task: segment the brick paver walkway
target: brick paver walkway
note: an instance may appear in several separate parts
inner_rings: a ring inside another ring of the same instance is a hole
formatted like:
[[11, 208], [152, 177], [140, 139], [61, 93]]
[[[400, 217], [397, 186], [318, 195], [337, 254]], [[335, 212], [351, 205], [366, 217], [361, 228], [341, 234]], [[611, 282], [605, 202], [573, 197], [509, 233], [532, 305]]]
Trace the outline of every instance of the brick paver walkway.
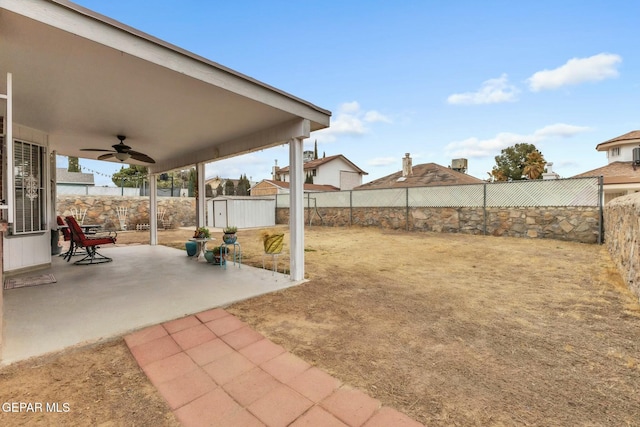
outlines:
[[215, 309], [144, 329], [127, 336], [125, 340], [137, 362], [168, 403], [181, 423], [186, 426], [272, 426], [368, 426], [419, 426], [423, 425], [396, 410], [381, 406], [379, 401], [358, 390], [343, 385], [336, 379], [275, 344], [223, 309]]

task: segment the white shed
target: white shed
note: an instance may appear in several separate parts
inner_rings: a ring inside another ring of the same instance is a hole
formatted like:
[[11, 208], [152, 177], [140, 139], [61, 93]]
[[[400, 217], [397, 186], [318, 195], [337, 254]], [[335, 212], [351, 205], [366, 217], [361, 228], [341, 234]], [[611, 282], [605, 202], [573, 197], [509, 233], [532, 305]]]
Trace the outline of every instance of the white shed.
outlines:
[[207, 226], [213, 228], [223, 228], [229, 226], [235, 226], [239, 228], [266, 227], [275, 225], [275, 197], [226, 196], [220, 196], [215, 198], [207, 200]]

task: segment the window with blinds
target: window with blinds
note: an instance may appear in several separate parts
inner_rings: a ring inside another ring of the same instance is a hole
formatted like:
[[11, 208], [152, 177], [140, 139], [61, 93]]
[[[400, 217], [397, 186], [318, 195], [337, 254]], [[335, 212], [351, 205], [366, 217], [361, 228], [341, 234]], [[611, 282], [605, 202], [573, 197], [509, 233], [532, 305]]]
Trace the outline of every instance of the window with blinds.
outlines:
[[46, 205], [44, 173], [45, 147], [26, 142], [15, 140], [14, 145], [15, 194], [15, 208], [14, 223], [12, 229], [12, 234], [24, 234], [44, 231], [46, 226], [45, 219]]

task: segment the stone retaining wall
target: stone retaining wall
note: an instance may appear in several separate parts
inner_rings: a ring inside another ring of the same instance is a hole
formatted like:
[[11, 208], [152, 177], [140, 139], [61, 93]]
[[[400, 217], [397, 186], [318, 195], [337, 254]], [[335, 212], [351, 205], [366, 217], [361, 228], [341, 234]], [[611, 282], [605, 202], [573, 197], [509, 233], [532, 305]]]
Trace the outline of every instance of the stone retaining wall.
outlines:
[[[598, 207], [543, 207], [521, 208], [474, 208], [371, 208], [318, 208], [317, 212], [313, 209], [305, 209], [305, 224], [309, 224], [311, 214], [311, 225], [340, 226], [373, 226], [382, 228], [425, 231], [536, 238], [547, 238], [597, 244], [600, 231], [599, 211]], [[276, 224], [287, 224], [289, 217], [289, 208], [278, 208], [276, 214]]]
[[629, 288], [640, 298], [640, 192], [629, 195], [615, 198], [606, 205], [604, 210], [605, 228], [606, 232], [605, 237], [607, 247], [613, 260]]
[[[118, 207], [127, 207], [126, 226], [127, 230], [135, 230], [138, 224], [150, 224], [149, 211], [149, 197], [96, 196], [60, 195], [57, 198], [57, 215], [65, 216], [72, 214], [72, 208], [79, 210], [86, 209], [85, 223], [92, 223], [103, 224], [106, 229], [121, 230], [117, 212]], [[159, 197], [157, 204], [158, 211], [165, 209], [164, 224], [159, 223], [159, 227], [171, 228], [196, 226], [196, 208], [195, 197]]]

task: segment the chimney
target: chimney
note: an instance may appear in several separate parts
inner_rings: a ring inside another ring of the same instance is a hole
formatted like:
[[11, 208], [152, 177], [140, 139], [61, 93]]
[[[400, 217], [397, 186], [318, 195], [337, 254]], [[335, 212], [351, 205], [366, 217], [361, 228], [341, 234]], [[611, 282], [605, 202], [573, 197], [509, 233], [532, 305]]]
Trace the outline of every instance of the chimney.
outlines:
[[546, 168], [547, 172], [543, 173], [542, 176], [543, 180], [558, 179], [560, 178], [559, 174], [553, 172], [552, 168], [553, 164], [552, 162], [548, 162], [547, 164], [546, 162]]
[[412, 160], [410, 156], [410, 153], [406, 153], [404, 158], [402, 160], [402, 176], [405, 177], [412, 175]]
[[280, 171], [280, 169], [277, 164], [277, 159], [275, 160], [275, 164], [272, 168], [272, 180], [277, 181], [281, 180], [280, 179], [279, 169]]

